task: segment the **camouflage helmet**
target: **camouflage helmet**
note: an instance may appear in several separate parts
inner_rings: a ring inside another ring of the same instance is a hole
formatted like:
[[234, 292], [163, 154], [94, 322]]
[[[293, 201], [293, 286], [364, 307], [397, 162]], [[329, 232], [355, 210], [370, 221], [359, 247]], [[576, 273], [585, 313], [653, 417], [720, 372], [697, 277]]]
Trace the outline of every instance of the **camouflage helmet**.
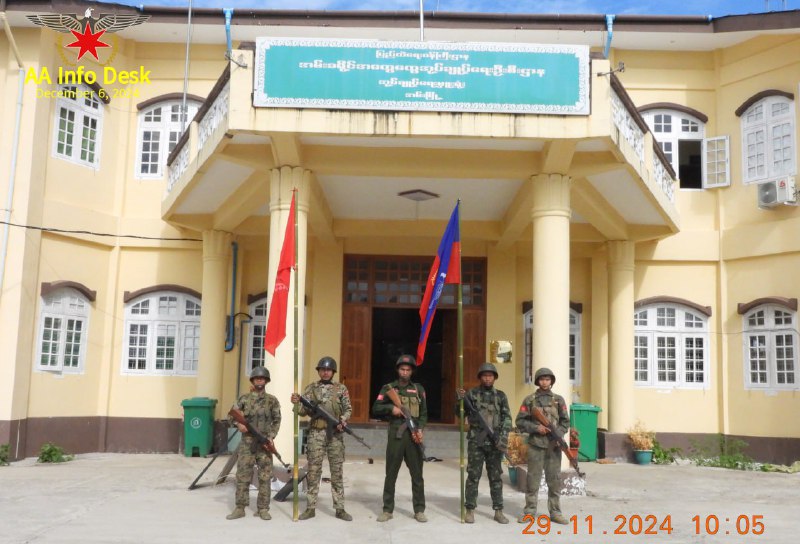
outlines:
[[493, 373], [496, 380], [499, 376], [495, 365], [489, 362], [484, 362], [479, 368], [477, 374], [478, 380], [483, 373]]
[[317, 364], [316, 369], [317, 370], [325, 369], [334, 371], [333, 372], [337, 372], [337, 365], [336, 360], [329, 356], [326, 356], [321, 358]]
[[261, 366], [256, 366], [251, 372], [249, 378], [251, 382], [256, 378], [265, 378], [267, 382], [271, 382], [269, 371], [265, 367]]
[[554, 373], [548, 368], [544, 367], [537, 370], [535, 374], [534, 380], [534, 384], [538, 386], [538, 382], [541, 377], [545, 376], [549, 376], [551, 379], [551, 385], [555, 384], [556, 379]]
[[403, 365], [407, 365], [412, 367], [412, 369], [416, 367], [416, 361], [414, 356], [407, 354], [402, 354], [397, 360], [396, 365], [395, 363], [396, 369]]

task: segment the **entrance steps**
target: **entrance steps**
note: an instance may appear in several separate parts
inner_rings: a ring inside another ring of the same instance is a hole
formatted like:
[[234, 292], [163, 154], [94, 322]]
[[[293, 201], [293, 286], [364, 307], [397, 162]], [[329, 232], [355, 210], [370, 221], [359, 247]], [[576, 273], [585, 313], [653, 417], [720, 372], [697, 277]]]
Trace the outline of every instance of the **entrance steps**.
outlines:
[[[381, 458], [385, 457], [388, 431], [388, 423], [374, 421], [362, 424], [350, 424], [351, 429], [366, 442], [371, 448], [366, 448], [351, 436], [345, 434], [346, 455], [351, 456]], [[426, 456], [442, 459], [459, 457], [459, 430], [457, 425], [439, 424], [434, 424], [427, 425], [424, 431], [424, 440]], [[466, 441], [465, 443], [465, 456], [466, 454]]]

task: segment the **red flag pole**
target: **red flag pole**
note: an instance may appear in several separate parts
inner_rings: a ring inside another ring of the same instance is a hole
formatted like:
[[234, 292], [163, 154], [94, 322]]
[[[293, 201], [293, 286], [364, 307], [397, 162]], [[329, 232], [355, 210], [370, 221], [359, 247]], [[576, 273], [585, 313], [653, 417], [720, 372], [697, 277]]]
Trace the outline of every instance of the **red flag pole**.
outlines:
[[[294, 321], [293, 325], [294, 347], [294, 387], [293, 391], [299, 391], [299, 342], [298, 335], [299, 321], [298, 298], [299, 294], [298, 279], [298, 220], [296, 210], [296, 198], [297, 190], [296, 187], [293, 191], [292, 203], [293, 209], [291, 214], [294, 218], [294, 261], [293, 265], [294, 277]], [[293, 521], [298, 521], [299, 505], [298, 483], [299, 479], [299, 415], [297, 411], [293, 411], [294, 415], [293, 419], [294, 445], [293, 486]]]

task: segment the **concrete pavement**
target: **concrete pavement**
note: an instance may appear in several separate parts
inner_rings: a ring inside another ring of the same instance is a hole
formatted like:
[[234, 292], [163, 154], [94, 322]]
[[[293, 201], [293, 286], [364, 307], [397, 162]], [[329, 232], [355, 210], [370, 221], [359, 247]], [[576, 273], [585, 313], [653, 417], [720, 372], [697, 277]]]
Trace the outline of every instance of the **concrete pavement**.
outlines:
[[[587, 496], [562, 498], [562, 507], [567, 516], [577, 515], [575, 525], [553, 526], [549, 535], [522, 533], [526, 526], [513, 522], [503, 527], [493, 521], [486, 479], [482, 479], [475, 525], [462, 525], [459, 520], [459, 469], [455, 458], [425, 465], [428, 524], [421, 524], [412, 519], [409, 476], [405, 468], [399, 473], [395, 517], [385, 524], [374, 521], [380, 512], [384, 465], [380, 457], [371, 465], [366, 458], [349, 459], [345, 466], [347, 509], [356, 519], [349, 523], [333, 518], [329, 484], [322, 483], [316, 518], [303, 522], [292, 522], [292, 502], [272, 503], [273, 520], [267, 522], [251, 516], [228, 522], [225, 517], [233, 507], [234, 488], [231, 477], [225, 484], [188, 491], [187, 487], [209, 460], [170, 454], [85, 454], [66, 464], [40, 465], [30, 458], [0, 469], [0, 543], [163, 543], [252, 542], [263, 538], [273, 542], [312, 542], [317, 543], [434, 541], [438, 544], [475, 541], [508, 542], [623, 543], [632, 542], [701, 543], [795, 542], [800, 531], [800, 474], [745, 472], [687, 466], [600, 465], [585, 462]], [[505, 490], [505, 512], [509, 518], [519, 516], [525, 496], [506, 485]], [[639, 517], [643, 522], [642, 532], [655, 520], [655, 536], [640, 534], [613, 534], [617, 527], [639, 533]], [[201, 482], [212, 481], [226, 461], [222, 456], [208, 471]], [[737, 529], [750, 534], [763, 523], [763, 535], [737, 535]], [[700, 516], [700, 534], [696, 534], [694, 516]], [[668, 535], [665, 521], [669, 515], [673, 532]], [[545, 513], [545, 499], [540, 499], [540, 513]], [[716, 536], [714, 520], [713, 515], [720, 521]]]

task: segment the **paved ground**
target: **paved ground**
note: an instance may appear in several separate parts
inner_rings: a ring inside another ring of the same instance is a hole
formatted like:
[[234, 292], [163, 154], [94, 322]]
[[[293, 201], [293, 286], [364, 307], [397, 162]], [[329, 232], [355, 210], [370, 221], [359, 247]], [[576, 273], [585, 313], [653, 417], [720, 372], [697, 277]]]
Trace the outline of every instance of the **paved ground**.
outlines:
[[[459, 473], [457, 459], [425, 464], [428, 524], [419, 524], [411, 518], [410, 481], [404, 468], [398, 480], [397, 508], [393, 521], [377, 524], [375, 518], [380, 512], [384, 465], [381, 459], [370, 465], [366, 459], [349, 460], [345, 467], [347, 507], [356, 520], [348, 523], [333, 518], [328, 484], [323, 484], [316, 519], [292, 523], [292, 503], [272, 503], [273, 521], [266, 522], [251, 516], [235, 521], [224, 520], [233, 505], [233, 483], [186, 490], [208, 460], [171, 455], [88, 454], [62, 465], [37, 465], [31, 458], [0, 469], [0, 543], [167, 543], [252, 542], [256, 541], [334, 543], [356, 542], [407, 543], [423, 538], [440, 544], [452, 542], [509, 542], [622, 543], [634, 542], [685, 543], [796, 542], [800, 531], [800, 475], [746, 472], [684, 466], [601, 465], [584, 463], [588, 496], [563, 498], [562, 507], [567, 516], [576, 515], [577, 525], [553, 526], [550, 535], [523, 534], [524, 525], [513, 523], [501, 527], [493, 521], [485, 479], [481, 482], [478, 514], [474, 525], [462, 525], [459, 520]], [[657, 520], [657, 536], [613, 534], [621, 524], [630, 532], [639, 530], [638, 517]], [[525, 497], [507, 486], [505, 496], [508, 517], [519, 515]], [[706, 518], [713, 515], [720, 519], [717, 535], [706, 535]], [[225, 458], [219, 458], [202, 481], [209, 481], [221, 471]], [[738, 536], [737, 521], [741, 531], [764, 530], [761, 536]], [[701, 516], [701, 534], [696, 536], [693, 516]], [[658, 527], [670, 516], [672, 533]]]

